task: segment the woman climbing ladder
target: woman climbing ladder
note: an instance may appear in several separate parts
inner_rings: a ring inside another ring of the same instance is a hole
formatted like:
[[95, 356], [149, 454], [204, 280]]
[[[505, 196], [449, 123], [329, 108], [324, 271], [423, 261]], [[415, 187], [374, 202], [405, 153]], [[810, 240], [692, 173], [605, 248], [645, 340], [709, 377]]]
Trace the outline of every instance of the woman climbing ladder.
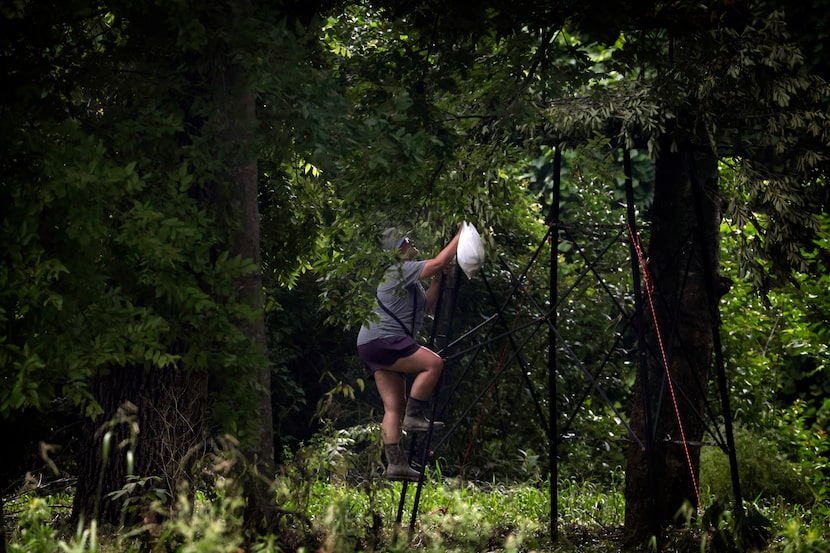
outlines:
[[[385, 250], [397, 250], [401, 260], [388, 267], [377, 290], [377, 306], [374, 312], [377, 319], [362, 326], [357, 338], [358, 353], [365, 367], [367, 378], [375, 381], [384, 406], [382, 429], [387, 466], [384, 475], [386, 479], [417, 481], [421, 474], [409, 466], [405, 452], [400, 446], [402, 429], [409, 432], [426, 432], [430, 423], [425, 412], [430, 398], [443, 370], [444, 360], [430, 349], [416, 343], [415, 338], [422, 325], [425, 313], [433, 309], [440, 293], [440, 280], [434, 281], [426, 291], [420, 282], [440, 274], [451, 264], [456, 255], [461, 231], [461, 226], [453, 238], [433, 259], [417, 260], [419, 251], [408, 237], [404, 236], [394, 227], [384, 231], [383, 244]], [[406, 397], [406, 374], [415, 374], [408, 401]], [[432, 422], [435, 428], [440, 428], [444, 423]]]

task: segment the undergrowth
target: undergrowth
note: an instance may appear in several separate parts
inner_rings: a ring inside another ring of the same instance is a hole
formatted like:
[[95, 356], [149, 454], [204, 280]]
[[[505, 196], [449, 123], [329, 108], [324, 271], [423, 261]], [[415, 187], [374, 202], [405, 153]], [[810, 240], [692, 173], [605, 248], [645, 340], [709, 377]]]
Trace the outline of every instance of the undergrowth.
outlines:
[[[243, 521], [244, 503], [232, 472], [217, 478], [212, 490], [183, 490], [162, 520], [128, 528], [101, 527], [93, 522], [72, 527], [68, 522], [71, 491], [41, 496], [38, 489], [24, 490], [6, 501], [8, 551], [15, 553], [66, 552], [259, 552], [302, 551], [310, 553], [371, 552], [525, 552], [586, 553], [636, 550], [649, 552], [650, 544], [625, 544], [623, 532], [624, 503], [623, 499], [624, 473], [619, 467], [595, 482], [573, 478], [560, 479], [556, 487], [558, 524], [551, 526], [551, 498], [549, 482], [533, 477], [523, 481], [473, 481], [442, 473], [440, 465], [429, 465], [423, 487], [382, 480], [375, 469], [380, 457], [371, 448], [360, 449], [355, 436], [372, 434], [365, 428], [351, 433], [333, 432], [297, 452], [273, 480], [274, 500], [279, 517], [272, 533], [251, 534]], [[805, 508], [780, 498], [758, 498], [745, 504], [747, 517], [738, 517], [729, 501], [714, 496], [709, 488], [703, 492], [705, 512], [662, 537], [662, 551], [728, 553], [741, 550], [768, 553], [826, 553], [830, 547], [830, 507], [819, 503]], [[413, 521], [414, 497], [419, 499]], [[744, 541], [747, 536], [760, 541]]]

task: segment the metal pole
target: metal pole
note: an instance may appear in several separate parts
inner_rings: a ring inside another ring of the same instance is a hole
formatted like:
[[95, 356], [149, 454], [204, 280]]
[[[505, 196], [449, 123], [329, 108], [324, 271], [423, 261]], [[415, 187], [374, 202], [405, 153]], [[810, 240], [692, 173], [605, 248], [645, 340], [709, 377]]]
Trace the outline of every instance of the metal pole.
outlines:
[[550, 327], [548, 345], [548, 377], [549, 399], [549, 465], [550, 507], [551, 517], [550, 524], [551, 542], [555, 541], [557, 537], [558, 517], [558, 466], [557, 455], [558, 451], [557, 422], [558, 417], [557, 408], [556, 378], [557, 372], [556, 337], [555, 329], [557, 322], [558, 261], [561, 184], [561, 146], [557, 146], [554, 156], [554, 170], [553, 174], [554, 184], [553, 197], [549, 214], [548, 225], [554, 227], [554, 231], [551, 236], [550, 260], [549, 295], [550, 308], [549, 317]]
[[720, 332], [720, 315], [718, 307], [719, 298], [715, 291], [714, 272], [712, 264], [718, 258], [711, 253], [705, 234], [704, 215], [704, 185], [697, 175], [696, 162], [694, 156], [690, 162], [690, 172], [694, 187], [695, 208], [698, 222], [699, 238], [704, 259], [703, 265], [707, 296], [710, 303], [712, 326], [713, 347], [715, 354], [716, 368], [721, 406], [724, 419], [724, 428], [726, 435], [727, 452], [731, 471], [733, 493], [735, 497], [735, 509], [738, 517], [743, 518], [745, 514], [743, 505], [733, 428], [733, 424], [727, 379]]
[[[439, 325], [441, 321], [443, 297], [445, 291], [446, 279], [446, 274], [441, 274], [440, 291], [435, 308], [435, 315], [428, 344], [431, 349], [435, 349], [436, 336], [439, 330]], [[399, 501], [396, 517], [396, 525], [400, 525], [402, 521], [404, 507], [408, 489], [408, 481], [403, 481], [401, 494]], [[417, 435], [413, 433], [407, 458], [408, 462], [411, 462], [416, 445]], [[417, 509], [417, 503], [419, 494], [416, 494], [413, 510], [412, 521], [412, 527], [416, 515], [414, 513]], [[423, 480], [424, 461], [422, 458], [421, 471], [421, 477], [419, 480], [419, 487], [418, 491], [420, 491], [420, 484]], [[429, 436], [427, 439], [427, 449], [429, 446]], [[440, 384], [440, 380], [435, 392]]]
[[[428, 430], [424, 439], [423, 449], [420, 460], [420, 471], [421, 475], [418, 481], [410, 519], [410, 533], [414, 531], [424, 479], [424, 472], [427, 460], [429, 456], [434, 427], [435, 415], [438, 410], [434, 407], [439, 403], [440, 392], [445, 376], [445, 371], [443, 371], [433, 392], [433, 409]], [[443, 337], [445, 344], [450, 338], [454, 315], [456, 310], [461, 270], [457, 265], [456, 269], [451, 278], [450, 288], [452, 292], [446, 327], [446, 332]], [[435, 349], [436, 327], [434, 325], [430, 347]], [[442, 275], [442, 285], [440, 297], [443, 297], [444, 291], [445, 275]], [[436, 323], [439, 315], [437, 310], [442, 307], [436, 304]]]

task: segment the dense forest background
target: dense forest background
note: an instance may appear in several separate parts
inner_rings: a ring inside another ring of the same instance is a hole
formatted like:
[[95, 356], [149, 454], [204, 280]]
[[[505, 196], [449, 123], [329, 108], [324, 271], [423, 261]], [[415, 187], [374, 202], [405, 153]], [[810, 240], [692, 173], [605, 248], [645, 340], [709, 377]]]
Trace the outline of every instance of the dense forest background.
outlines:
[[[59, 522], [78, 532], [73, 546], [90, 549], [90, 520], [112, 529], [115, 550], [185, 549], [212, 534], [185, 517], [207, 503], [223, 526], [216, 541], [261, 550], [309, 548], [371, 550], [400, 546], [381, 531], [395, 516], [381, 498], [399, 491], [380, 479], [379, 399], [355, 355], [354, 337], [373, 307], [375, 283], [391, 258], [381, 250], [380, 233], [391, 224], [407, 230], [423, 252], [436, 253], [464, 219], [477, 224], [487, 247], [487, 265], [473, 278], [450, 272], [435, 334], [449, 362], [436, 406], [452, 429], [434, 440], [426, 480], [489, 489], [512, 485], [545, 493], [534, 521], [493, 530], [492, 540], [528, 532], [531, 545], [549, 530], [540, 519], [571, 523], [555, 495], [591, 483], [620, 501], [612, 542], [661, 547], [670, 529], [696, 527], [709, 547], [826, 551], [830, 401], [827, 360], [830, 240], [827, 177], [830, 138], [826, 1], [784, 7], [763, 0], [716, 2], [485, 2], [472, 9], [463, 2], [170, 2], [69, 0], [18, 2], [0, 7], [2, 226], [0, 230], [0, 409], [4, 443], [0, 479], [9, 548], [53, 550], [62, 538], [39, 498], [55, 493], [71, 506]], [[310, 501], [325, 482], [368, 495], [371, 507], [364, 526], [349, 518], [353, 505]], [[445, 526], [452, 540], [472, 530]], [[350, 542], [330, 541], [351, 526]]]

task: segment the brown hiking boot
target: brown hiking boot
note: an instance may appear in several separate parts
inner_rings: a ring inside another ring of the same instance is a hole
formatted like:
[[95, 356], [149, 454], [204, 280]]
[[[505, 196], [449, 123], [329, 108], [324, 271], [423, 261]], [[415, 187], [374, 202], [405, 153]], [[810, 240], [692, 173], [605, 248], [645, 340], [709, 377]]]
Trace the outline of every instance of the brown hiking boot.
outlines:
[[386, 479], [396, 481], [409, 481], [416, 482], [420, 479], [421, 473], [413, 468], [407, 463], [406, 452], [401, 448], [399, 444], [385, 444], [384, 449], [387, 460], [387, 466], [383, 476]]
[[402, 425], [403, 430], [409, 432], [427, 432], [431, 422], [434, 430], [439, 430], [444, 427], [444, 423], [439, 421], [431, 421], [425, 416], [425, 411], [428, 405], [427, 401], [416, 399], [411, 397], [407, 400], [405, 415]]

